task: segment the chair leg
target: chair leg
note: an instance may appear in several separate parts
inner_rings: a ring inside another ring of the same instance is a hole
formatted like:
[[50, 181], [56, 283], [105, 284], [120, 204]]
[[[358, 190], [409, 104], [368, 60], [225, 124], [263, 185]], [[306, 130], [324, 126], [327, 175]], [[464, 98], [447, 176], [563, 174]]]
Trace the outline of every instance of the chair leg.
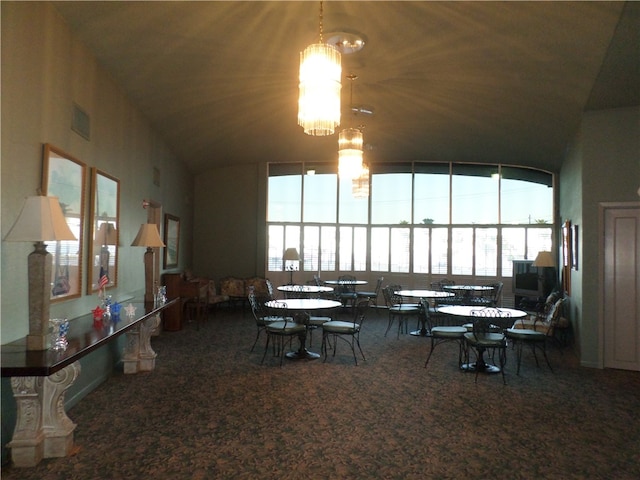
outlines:
[[387, 328], [384, 335], [386, 337], [392, 325], [393, 321], [393, 317], [390, 313], [389, 315], [389, 319]]
[[271, 334], [267, 333], [267, 337], [264, 351], [263, 356], [261, 362], [261, 364], [263, 364], [268, 350]]
[[431, 336], [431, 347], [428, 355], [424, 365], [424, 368], [426, 368], [430, 359], [434, 349], [436, 345], [434, 343], [434, 338], [435, 337]]
[[258, 328], [258, 330], [254, 341], [252, 346], [250, 350], [250, 352], [253, 352], [255, 347], [257, 343], [262, 329]]

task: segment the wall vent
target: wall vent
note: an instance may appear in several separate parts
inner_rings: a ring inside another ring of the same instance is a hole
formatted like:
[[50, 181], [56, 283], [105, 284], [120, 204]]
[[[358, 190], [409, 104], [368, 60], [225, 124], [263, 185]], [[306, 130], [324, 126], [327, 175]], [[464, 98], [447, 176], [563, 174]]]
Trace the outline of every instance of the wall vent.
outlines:
[[72, 119], [71, 129], [87, 140], [90, 140], [90, 118], [88, 114], [76, 104], [73, 104]]

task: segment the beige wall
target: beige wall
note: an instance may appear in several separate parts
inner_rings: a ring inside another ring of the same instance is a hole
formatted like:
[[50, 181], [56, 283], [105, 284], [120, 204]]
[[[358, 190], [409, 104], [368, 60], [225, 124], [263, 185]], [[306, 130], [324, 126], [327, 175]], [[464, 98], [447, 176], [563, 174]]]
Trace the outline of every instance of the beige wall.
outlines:
[[569, 219], [579, 227], [579, 269], [571, 273], [572, 293], [568, 308], [568, 312], [573, 323], [581, 362], [585, 366], [603, 368], [602, 339], [599, 326], [599, 295], [602, 288], [599, 267], [600, 255], [599, 228], [599, 205], [603, 202], [637, 202], [639, 198], [637, 191], [640, 185], [640, 107], [633, 107], [586, 113], [583, 117], [581, 130], [568, 154], [560, 175], [560, 210], [561, 220]]
[[[45, 2], [2, 2], [2, 63], [1, 226], [3, 239], [15, 220], [26, 196], [35, 194], [41, 183], [43, 143], [50, 143], [85, 163], [88, 168], [96, 167], [118, 178], [121, 182], [120, 219], [121, 223], [118, 270], [118, 287], [112, 293], [118, 298], [139, 294], [144, 287], [143, 248], [129, 246], [140, 224], [146, 222], [146, 212], [142, 207], [142, 199], [152, 199], [162, 203], [165, 212], [179, 216], [182, 221], [180, 251], [180, 265], [191, 263], [192, 227], [192, 177], [182, 163], [177, 162], [167, 147], [85, 48], [72, 36], [52, 5]], [[33, 248], [30, 244], [1, 242], [1, 342], [6, 343], [27, 334], [27, 256]], [[86, 295], [86, 268], [82, 279], [83, 293], [81, 298], [51, 305], [51, 314], [72, 318], [88, 313], [98, 302], [96, 295]], [[74, 102], [87, 112], [91, 120], [91, 137], [89, 142], [71, 130], [71, 115]], [[160, 187], [153, 184], [153, 167], [161, 171]], [[84, 262], [88, 260], [88, 232], [85, 228]], [[89, 184], [87, 180], [85, 211], [89, 212]]]
[[266, 167], [264, 163], [259, 164], [253, 163], [216, 168], [197, 176], [195, 183], [194, 242], [193, 270], [196, 274], [210, 277], [217, 280], [225, 276], [249, 277], [256, 275], [264, 276], [265, 260], [264, 246], [266, 241], [265, 225], [266, 219]]

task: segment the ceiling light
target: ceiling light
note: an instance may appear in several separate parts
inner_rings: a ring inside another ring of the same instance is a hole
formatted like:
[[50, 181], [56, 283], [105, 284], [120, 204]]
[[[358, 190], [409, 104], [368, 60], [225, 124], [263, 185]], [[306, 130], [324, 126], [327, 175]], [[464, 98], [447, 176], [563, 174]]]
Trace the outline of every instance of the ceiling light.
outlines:
[[363, 151], [363, 135], [361, 131], [355, 128], [347, 128], [339, 132], [339, 148], [338, 152], [339, 158], [339, 177], [347, 179], [352, 179], [358, 177], [362, 171]]
[[[346, 128], [339, 132], [338, 145], [338, 153], [339, 159], [338, 172], [340, 177], [346, 179], [352, 179], [358, 177], [362, 173], [363, 157], [363, 136], [361, 128]], [[351, 74], [346, 77], [351, 81], [350, 90], [351, 95], [350, 104], [352, 104], [353, 86], [353, 82], [358, 76]]]
[[333, 32], [327, 34], [327, 43], [336, 47], [336, 48], [341, 54], [346, 55], [352, 54], [362, 50], [366, 42], [361, 34], [346, 32]]
[[332, 135], [340, 123], [341, 60], [341, 54], [333, 45], [329, 45], [323, 42], [322, 21], [323, 7], [320, 1], [319, 30], [319, 43], [309, 45], [300, 55], [298, 124], [302, 126], [305, 134], [316, 136]]

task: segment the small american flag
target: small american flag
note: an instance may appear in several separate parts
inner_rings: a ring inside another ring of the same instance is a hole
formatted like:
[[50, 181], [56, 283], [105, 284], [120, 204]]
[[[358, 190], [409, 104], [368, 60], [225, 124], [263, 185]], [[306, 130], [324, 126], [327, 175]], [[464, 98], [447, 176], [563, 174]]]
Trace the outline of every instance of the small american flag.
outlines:
[[100, 275], [98, 284], [98, 288], [101, 289], [105, 287], [109, 282], [109, 280], [108, 276], [103, 267], [101, 267], [100, 270]]

